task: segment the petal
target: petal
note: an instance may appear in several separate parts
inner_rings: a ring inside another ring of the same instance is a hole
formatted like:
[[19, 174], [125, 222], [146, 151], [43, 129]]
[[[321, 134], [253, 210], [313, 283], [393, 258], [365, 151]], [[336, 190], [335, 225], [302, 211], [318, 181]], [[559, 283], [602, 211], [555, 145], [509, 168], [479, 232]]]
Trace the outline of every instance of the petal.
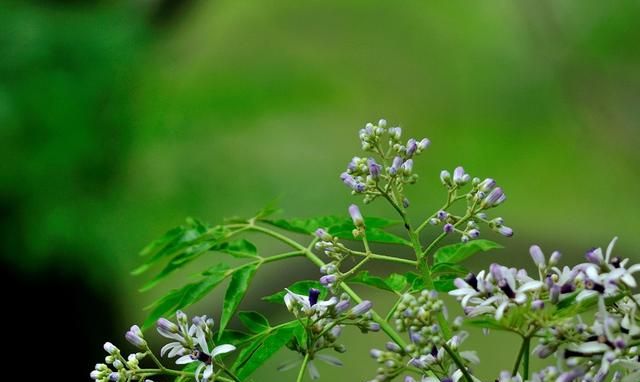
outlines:
[[627, 273], [625, 273], [621, 278], [621, 280], [631, 288], [635, 288], [637, 285], [636, 281], [635, 280], [631, 274]]
[[477, 293], [474, 289], [470, 288], [464, 288], [462, 289], [455, 289], [449, 292], [449, 295], [456, 296], [461, 296], [466, 295], [470, 293]]
[[186, 364], [194, 362], [195, 361], [197, 361], [190, 356], [192, 355], [184, 355], [176, 360], [176, 364]]
[[499, 321], [500, 321], [503, 316], [506, 309], [508, 305], [508, 303], [509, 302], [506, 301], [502, 302], [496, 311], [495, 315], [495, 319]]
[[205, 369], [203, 375], [203, 380], [208, 381], [212, 375], [213, 373], [213, 367], [212, 365], [208, 365]]
[[278, 366], [277, 369], [279, 371], [286, 371], [294, 368], [301, 364], [302, 360], [302, 359], [298, 358], [300, 359], [295, 359], [287, 361]]
[[228, 344], [224, 344], [222, 345], [216, 346], [212, 351], [210, 355], [211, 357], [215, 357], [218, 355], [228, 353], [233, 351], [237, 348], [235, 346]]
[[610, 243], [609, 244], [606, 251], [606, 257], [605, 259], [607, 263], [609, 262], [612, 251], [618, 239], [618, 237], [614, 237]]
[[169, 352], [168, 357], [171, 358], [175, 357], [177, 355], [185, 354], [182, 352], [186, 349], [181, 345], [175, 347]]
[[335, 357], [329, 355], [323, 354], [317, 354], [315, 358], [316, 358], [323, 361], [328, 364], [335, 366], [343, 366], [343, 364], [341, 360]]
[[161, 357], [164, 357], [164, 355], [167, 351], [171, 350], [177, 346], [181, 346], [180, 344], [175, 342], [172, 342], [165, 345], [161, 348], [160, 353]]
[[196, 329], [196, 339], [201, 349], [204, 353], [208, 354], [210, 353], [209, 348], [205, 334], [201, 327], [198, 326]]
[[320, 374], [317, 368], [313, 362], [314, 361], [309, 361], [307, 365], [308, 372], [312, 380], [316, 380], [320, 378]]
[[195, 372], [195, 377], [197, 382], [200, 382], [200, 376], [202, 371], [206, 366], [206, 364], [202, 363], [197, 367], [197, 368]]
[[527, 282], [519, 287], [517, 291], [521, 293], [522, 293], [533, 290], [537, 290], [543, 287], [544, 286], [543, 282], [533, 280], [535, 281], [531, 281]]

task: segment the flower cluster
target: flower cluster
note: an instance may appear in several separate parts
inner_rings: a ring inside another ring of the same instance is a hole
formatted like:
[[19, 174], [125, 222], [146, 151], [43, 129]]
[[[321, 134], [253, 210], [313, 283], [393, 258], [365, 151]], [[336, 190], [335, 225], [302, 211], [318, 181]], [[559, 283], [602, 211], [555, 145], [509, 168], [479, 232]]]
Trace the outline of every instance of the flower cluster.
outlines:
[[105, 363], [98, 363], [90, 374], [91, 379], [101, 382], [112, 382], [142, 379], [145, 376], [140, 376], [137, 372], [140, 370], [139, 363], [147, 354], [148, 349], [147, 344], [139, 327], [134, 324], [130, 330], [126, 332], [125, 337], [131, 344], [144, 351], [130, 354], [125, 359], [122, 354], [119, 348], [110, 342], [106, 342], [103, 347], [108, 354], [105, 358]]
[[[444, 310], [444, 305], [435, 291], [423, 290], [417, 297], [408, 293], [404, 294], [393, 315], [395, 325], [398, 331], [407, 332], [411, 343], [404, 348], [393, 342], [388, 342], [384, 350], [378, 349], [371, 350], [370, 355], [381, 365], [377, 370], [377, 375], [371, 382], [389, 381], [407, 370], [407, 364], [411, 367], [413, 372], [419, 371], [424, 376], [430, 375], [437, 379], [423, 379], [423, 381], [457, 381], [462, 376], [462, 372], [452, 360], [450, 352], [457, 352], [459, 345], [467, 338], [467, 333], [463, 331], [458, 331], [448, 340], [443, 334], [437, 316]], [[478, 359], [474, 352], [463, 352], [459, 353], [464, 363], [477, 363]], [[456, 318], [453, 326], [454, 330], [459, 330], [463, 318]], [[410, 376], [406, 376], [405, 381], [410, 382], [415, 380]], [[408, 364], [405, 358], [409, 359]]]
[[376, 162], [373, 157], [353, 157], [346, 169], [340, 176], [343, 182], [351, 189], [354, 194], [364, 194], [364, 203], [369, 203], [377, 197], [383, 195], [393, 188], [398, 190], [398, 199], [406, 209], [409, 205], [409, 201], [404, 197], [400, 197], [403, 185], [413, 183], [417, 180], [417, 175], [413, 173], [413, 158], [429, 147], [430, 142], [426, 137], [419, 141], [412, 138], [404, 142], [402, 138], [402, 129], [398, 127], [387, 127], [387, 120], [381, 119], [376, 126], [368, 122], [359, 134], [363, 150], [379, 156], [381, 163]]
[[[453, 177], [449, 171], [443, 170], [440, 175], [441, 182], [447, 189], [449, 194], [447, 206], [458, 200], [466, 199], [467, 207], [465, 216], [459, 216], [441, 209], [428, 220], [431, 225], [442, 225], [444, 233], [456, 233], [460, 235], [462, 243], [478, 238], [480, 234], [480, 223], [486, 224], [492, 230], [504, 236], [509, 237], [513, 236], [513, 230], [504, 224], [504, 220], [500, 217], [489, 219], [486, 211], [500, 205], [506, 200], [506, 196], [494, 179], [490, 178], [481, 179], [476, 177], [472, 178], [465, 171], [463, 167], [459, 166], [453, 172]], [[466, 192], [462, 191], [469, 183], [472, 187]]]
[[[180, 365], [197, 362], [198, 366], [193, 374], [196, 380], [205, 382], [210, 381], [214, 373], [214, 366], [217, 356], [236, 350], [234, 346], [227, 344], [212, 347], [208, 344], [213, 343], [213, 319], [203, 316], [194, 317], [190, 325], [187, 316], [179, 310], [176, 314], [177, 324], [161, 317], [157, 322], [157, 331], [163, 336], [174, 341], [163, 346], [160, 352], [160, 356], [177, 357], [176, 364]], [[126, 340], [144, 352], [132, 353], [125, 359], [118, 348], [110, 342], [104, 343], [104, 348], [108, 355], [105, 359], [105, 363], [96, 365], [95, 370], [91, 372], [90, 377], [98, 382], [137, 381], [154, 382], [145, 378], [157, 374], [162, 374], [169, 369], [161, 365], [159, 360], [150, 350], [141, 330], [138, 326], [134, 325], [125, 335]], [[148, 356], [153, 360], [158, 369], [144, 369], [139, 367], [139, 361]]]
[[[637, 321], [640, 296], [631, 292], [638, 285], [632, 274], [640, 270], [640, 264], [629, 265], [629, 260], [612, 255], [615, 238], [604, 252], [601, 248], [590, 249], [585, 256], [587, 261], [570, 268], [556, 266], [561, 258], [560, 252], [554, 252], [547, 258], [539, 247], [534, 245], [530, 249], [530, 255], [538, 270], [538, 279], [528, 276], [526, 271], [492, 264], [488, 272], [482, 271], [476, 275], [470, 274], [463, 279], [456, 279], [455, 284], [457, 288], [449, 293], [458, 299], [469, 317], [492, 315], [498, 324], [529, 337], [534, 335], [541, 340], [533, 352], [542, 359], [556, 354], [558, 365], [547, 367], [531, 376], [534, 382], [568, 382], [573, 381], [602, 382], [612, 373], [614, 380], [635, 381], [640, 377], [640, 366], [637, 361], [640, 354], [640, 326]], [[598, 306], [595, 318], [591, 323], [583, 321], [580, 314], [594, 306]], [[614, 365], [619, 365], [623, 370], [611, 371]]]
[[[332, 349], [340, 354], [346, 351], [345, 345], [336, 343], [345, 326], [356, 326], [364, 333], [371, 331], [376, 332], [380, 330], [380, 325], [372, 320], [371, 308], [373, 303], [365, 300], [351, 307], [351, 298], [344, 293], [338, 298], [333, 296], [327, 300], [320, 300], [321, 291], [312, 287], [307, 295], [297, 294], [287, 290], [284, 300], [287, 309], [295, 315], [304, 326], [307, 334], [307, 343], [305, 344], [294, 341], [289, 347], [301, 354], [307, 355], [312, 359], [317, 359], [335, 366], [341, 366], [342, 362], [336, 358], [326, 354], [318, 354], [321, 350]], [[314, 364], [310, 361], [307, 367], [312, 379], [317, 379], [319, 374]], [[279, 370], [286, 370], [300, 363], [300, 359], [282, 365]]]

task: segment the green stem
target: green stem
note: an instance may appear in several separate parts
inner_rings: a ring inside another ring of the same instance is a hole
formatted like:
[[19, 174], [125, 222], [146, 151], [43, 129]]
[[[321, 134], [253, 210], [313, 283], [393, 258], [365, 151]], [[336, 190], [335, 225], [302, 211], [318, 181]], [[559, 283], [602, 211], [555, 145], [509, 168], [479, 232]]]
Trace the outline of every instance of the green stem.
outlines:
[[[251, 225], [251, 230], [263, 233], [280, 241], [303, 253], [308, 259], [318, 267], [321, 267], [326, 264], [308, 248], [293, 240], [273, 230], [257, 225]], [[381, 317], [373, 310], [371, 310], [373, 320], [378, 323], [383, 331], [396, 343], [403, 348], [405, 348], [406, 344], [400, 335]], [[358, 303], [363, 301], [346, 283], [342, 282], [339, 285], [352, 299]]]
[[308, 363], [309, 359], [309, 353], [306, 353], [301, 366], [297, 377], [296, 382], [301, 382], [303, 379], [304, 373]]
[[449, 347], [445, 342], [443, 345], [443, 347], [445, 350], [450, 356], [458, 368], [463, 374], [467, 382], [474, 382], [472, 377], [469, 373], [463, 362], [455, 351]]
[[[417, 262], [413, 260], [408, 259], [400, 258], [384, 255], [372, 253], [369, 255], [371, 259], [384, 261], [393, 262], [401, 264], [411, 265], [415, 267], [417, 266]], [[350, 250], [351, 254], [359, 256], [366, 256], [368, 255], [364, 252]]]
[[[520, 364], [522, 360], [525, 353], [528, 353], [529, 348], [530, 338], [526, 337], [524, 337], [515, 362], [512, 373], [512, 376], [516, 376], [520, 367]], [[527, 358], [527, 364], [528, 362], [528, 356]], [[528, 364], [527, 367], [528, 369]]]
[[530, 344], [531, 338], [527, 337], [525, 341], [526, 342], [526, 346], [524, 356], [523, 365], [524, 371], [523, 380], [525, 381], [529, 379], [529, 366], [530, 348]]

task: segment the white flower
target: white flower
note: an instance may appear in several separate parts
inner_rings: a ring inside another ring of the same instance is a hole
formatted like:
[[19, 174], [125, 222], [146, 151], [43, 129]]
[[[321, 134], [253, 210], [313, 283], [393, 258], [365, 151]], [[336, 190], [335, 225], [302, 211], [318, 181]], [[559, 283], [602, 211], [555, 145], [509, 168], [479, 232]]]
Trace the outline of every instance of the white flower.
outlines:
[[311, 289], [308, 296], [294, 293], [285, 288], [287, 292], [284, 297], [284, 301], [287, 309], [295, 314], [301, 310], [305, 315], [311, 315], [315, 312], [324, 312], [331, 306], [335, 305], [338, 301], [336, 297], [333, 297], [328, 300], [324, 301], [318, 299], [319, 290]]
[[[213, 360], [216, 356], [228, 353], [236, 350], [235, 346], [228, 344], [222, 344], [210, 349], [206, 339], [205, 332], [200, 327], [196, 327], [196, 338], [200, 350], [196, 349], [190, 354], [182, 356], [176, 360], [176, 364], [187, 364], [195, 362], [200, 362], [195, 372], [195, 377], [197, 382], [209, 380], [213, 374]], [[202, 374], [202, 378], [200, 378], [201, 372]]]

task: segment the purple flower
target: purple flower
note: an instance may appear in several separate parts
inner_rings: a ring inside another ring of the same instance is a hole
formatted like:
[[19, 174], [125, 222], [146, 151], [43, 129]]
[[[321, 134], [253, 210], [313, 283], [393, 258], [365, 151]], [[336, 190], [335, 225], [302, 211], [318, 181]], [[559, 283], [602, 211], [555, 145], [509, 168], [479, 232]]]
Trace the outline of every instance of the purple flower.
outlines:
[[332, 285], [333, 284], [337, 281], [337, 277], [335, 275], [331, 274], [332, 275], [326, 275], [321, 277], [320, 279], [320, 283], [326, 286]]
[[506, 200], [506, 195], [505, 195], [500, 187], [496, 187], [489, 193], [482, 203], [485, 208], [488, 208], [496, 206], [500, 204]]
[[506, 237], [512, 237], [513, 235], [513, 229], [509, 227], [505, 226], [500, 226], [498, 229], [498, 233]]
[[441, 210], [436, 213], [437, 220], [438, 219], [443, 221], [444, 220], [448, 217], [448, 213], [445, 211]]
[[471, 229], [471, 230], [467, 232], [467, 234], [470, 238], [475, 239], [479, 237], [480, 235], [480, 231], [477, 229]]
[[326, 230], [322, 228], [318, 228], [315, 232], [316, 237], [324, 241], [331, 241], [333, 238]]
[[412, 138], [408, 140], [406, 148], [406, 153], [407, 157], [411, 157], [414, 155], [418, 148], [418, 145], [415, 139]]
[[392, 165], [388, 168], [390, 169], [388, 170], [391, 175], [396, 175], [402, 165], [403, 161], [403, 160], [401, 157], [397, 156], [393, 159]]
[[372, 307], [372, 302], [367, 300], [365, 300], [355, 306], [351, 309], [351, 315], [358, 316], [362, 315], [368, 312]]
[[130, 329], [130, 330], [126, 332], [125, 336], [126, 340], [132, 344], [133, 345], [141, 349], [146, 349], [147, 345], [146, 341], [143, 339], [143, 335], [140, 329], [137, 325], [133, 325]]
[[454, 228], [454, 226], [452, 224], [448, 223], [443, 226], [443, 231], [448, 234], [449, 233], [453, 232]]
[[350, 302], [347, 300], [342, 300], [336, 304], [335, 307], [335, 312], [339, 314], [346, 311], [350, 306]]
[[311, 288], [309, 291], [308, 295], [308, 299], [310, 307], [313, 307], [318, 301], [320, 295], [320, 291], [319, 290], [315, 288]]
[[401, 166], [401, 168], [402, 172], [406, 175], [410, 175], [412, 172], [413, 164], [413, 160], [411, 159], [406, 160]]
[[381, 170], [381, 166], [375, 162], [375, 160], [371, 158], [370, 157], [367, 161], [369, 172], [371, 176], [373, 179], [377, 179], [379, 177]]
[[454, 183], [458, 184], [459, 185], [463, 185], [467, 183], [470, 179], [469, 175], [465, 173], [464, 168], [461, 166], [457, 166], [454, 171], [453, 178]]
[[420, 151], [424, 150], [428, 147], [429, 147], [431, 143], [429, 139], [425, 138], [423, 138], [418, 144], [418, 148]]
[[544, 268], [545, 266], [545, 258], [543, 253], [540, 247], [536, 245], [532, 245], [529, 251], [532, 258], [534, 262], [538, 267], [539, 268]]
[[348, 208], [348, 210], [350, 215], [352, 219], [355, 226], [358, 227], [364, 227], [364, 220], [357, 205], [353, 204]]
[[494, 179], [490, 178], [485, 178], [480, 184], [479, 182], [478, 188], [479, 190], [486, 193], [487, 192], [491, 191], [496, 185], [496, 183]]

